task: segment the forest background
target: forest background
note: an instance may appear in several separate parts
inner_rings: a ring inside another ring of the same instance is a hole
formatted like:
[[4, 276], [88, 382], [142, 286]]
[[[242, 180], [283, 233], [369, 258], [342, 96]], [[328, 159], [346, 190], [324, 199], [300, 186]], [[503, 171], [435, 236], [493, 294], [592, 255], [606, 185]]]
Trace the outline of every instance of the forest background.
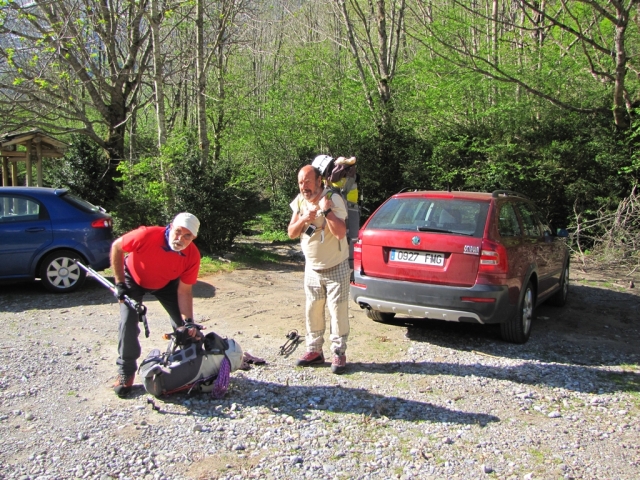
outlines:
[[282, 239], [291, 213], [288, 205], [297, 192], [296, 171], [319, 154], [357, 157], [363, 219], [390, 195], [404, 188], [491, 191], [495, 189], [515, 190], [533, 198], [555, 226], [583, 234], [588, 249], [614, 237], [625, 255], [637, 256], [640, 225], [635, 194], [640, 169], [639, 142], [640, 1], [634, 0], [105, 0], [0, 0], [0, 133], [39, 128], [71, 144], [64, 158], [48, 160], [44, 168], [46, 185], [66, 188], [113, 213], [118, 233], [138, 226], [167, 223], [177, 211], [194, 211], [203, 222], [197, 245], [205, 252], [222, 252], [247, 228], [257, 227], [266, 235]]

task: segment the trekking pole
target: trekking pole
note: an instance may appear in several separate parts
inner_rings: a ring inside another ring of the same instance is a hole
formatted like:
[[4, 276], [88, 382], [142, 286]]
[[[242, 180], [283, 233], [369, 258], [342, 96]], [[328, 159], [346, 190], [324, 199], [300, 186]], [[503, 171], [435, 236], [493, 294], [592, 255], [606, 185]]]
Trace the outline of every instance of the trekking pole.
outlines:
[[[137, 313], [139, 322], [143, 323], [146, 338], [149, 338], [150, 332], [146, 316], [147, 308], [141, 303], [140, 303], [126, 295], [124, 295], [123, 302], [130, 308]], [[90, 274], [99, 281], [102, 285], [106, 287], [114, 294], [117, 292], [116, 287], [108, 280], [90, 267], [84, 265], [80, 262], [76, 260], [76, 264], [86, 272]]]

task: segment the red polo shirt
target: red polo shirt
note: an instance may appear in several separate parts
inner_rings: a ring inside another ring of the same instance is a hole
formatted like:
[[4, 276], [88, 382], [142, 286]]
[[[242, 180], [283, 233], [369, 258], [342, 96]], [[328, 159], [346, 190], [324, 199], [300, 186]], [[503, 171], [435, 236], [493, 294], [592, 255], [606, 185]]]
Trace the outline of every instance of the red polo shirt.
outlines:
[[180, 252], [175, 252], [169, 248], [166, 238], [166, 227], [146, 227], [142, 226], [122, 236], [122, 247], [124, 251], [129, 253], [125, 261], [127, 268], [135, 281], [144, 288], [150, 290], [156, 290], [163, 287], [173, 280], [179, 278], [183, 283], [192, 285], [196, 283], [200, 264], [200, 252], [192, 242], [187, 248]]

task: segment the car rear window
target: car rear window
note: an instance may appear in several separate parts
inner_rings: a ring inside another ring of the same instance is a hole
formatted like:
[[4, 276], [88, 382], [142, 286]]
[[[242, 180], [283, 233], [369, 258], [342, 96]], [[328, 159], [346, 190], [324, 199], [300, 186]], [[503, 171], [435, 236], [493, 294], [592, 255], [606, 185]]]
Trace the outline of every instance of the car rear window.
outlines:
[[481, 237], [483, 232], [489, 206], [488, 202], [481, 202], [465, 200], [456, 200], [437, 198], [392, 198], [378, 210], [368, 224], [366, 228], [378, 229], [439, 232]]
[[95, 206], [89, 202], [85, 200], [70, 193], [67, 193], [60, 197], [65, 201], [87, 212], [92, 213], [98, 212], [102, 211], [100, 207]]

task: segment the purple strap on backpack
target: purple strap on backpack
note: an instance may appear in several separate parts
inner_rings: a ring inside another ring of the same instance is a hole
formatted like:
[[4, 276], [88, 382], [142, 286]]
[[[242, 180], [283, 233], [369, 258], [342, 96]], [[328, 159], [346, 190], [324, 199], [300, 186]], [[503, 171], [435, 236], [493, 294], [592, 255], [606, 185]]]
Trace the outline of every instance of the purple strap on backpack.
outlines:
[[225, 356], [221, 363], [217, 378], [215, 379], [213, 388], [211, 392], [211, 396], [216, 399], [220, 399], [224, 396], [227, 391], [229, 384], [231, 365], [229, 359]]

